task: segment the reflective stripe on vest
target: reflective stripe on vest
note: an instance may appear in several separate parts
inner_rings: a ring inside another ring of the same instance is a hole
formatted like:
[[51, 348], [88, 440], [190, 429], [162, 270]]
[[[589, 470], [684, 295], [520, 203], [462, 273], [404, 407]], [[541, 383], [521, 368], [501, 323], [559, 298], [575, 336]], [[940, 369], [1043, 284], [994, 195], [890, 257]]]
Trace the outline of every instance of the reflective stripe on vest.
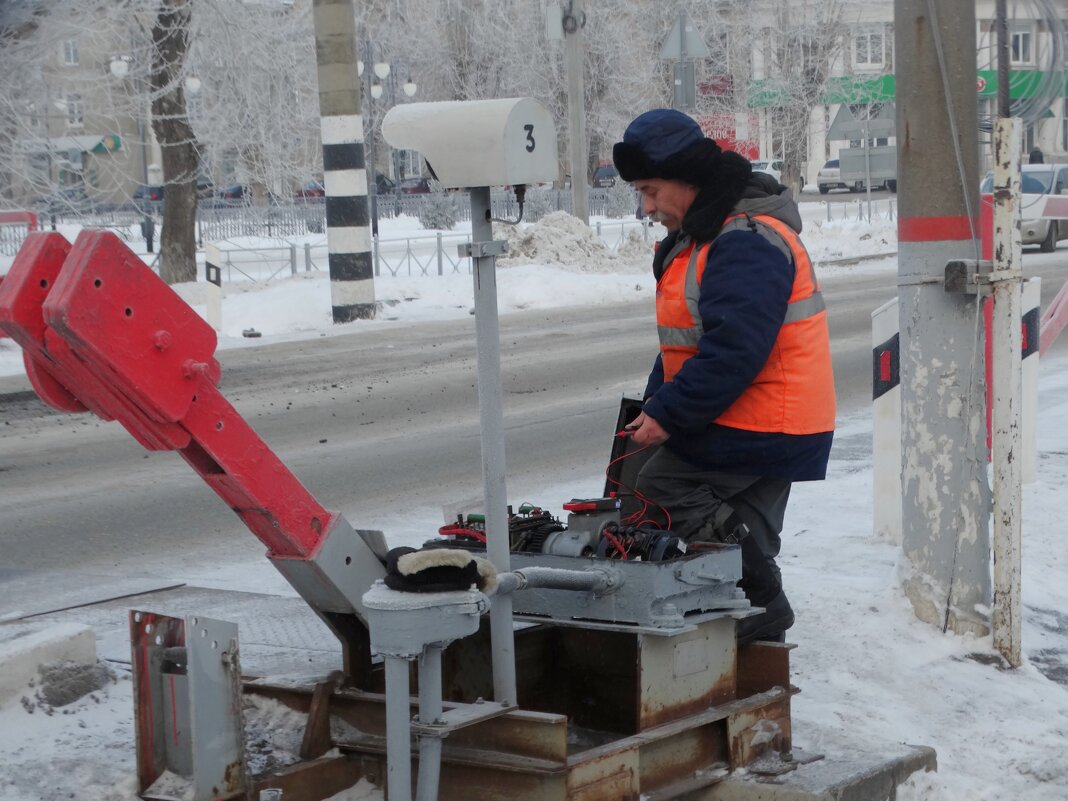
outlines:
[[[731, 230], [751, 230], [781, 251], [795, 266], [794, 282], [783, 323], [768, 360], [753, 383], [715, 422], [749, 430], [802, 434], [834, 430], [834, 395], [825, 307], [810, 258], [793, 230], [777, 219], [765, 216], [736, 215], [725, 222], [721, 234]], [[687, 359], [697, 353], [700, 339], [704, 332], [698, 307], [701, 283], [710, 244], [679, 252], [665, 270], [657, 287], [657, 318], [665, 381], [671, 381]]]
[[[700, 249], [696, 247], [691, 248], [686, 270], [685, 289], [686, 304], [694, 325], [680, 328], [658, 325], [659, 340], [662, 345], [696, 348], [704, 332], [698, 305], [701, 271], [698, 270], [699, 256], [707, 252], [707, 246]], [[825, 303], [821, 292], [817, 288], [810, 296], [788, 303], [783, 324], [796, 322], [813, 316], [825, 310]], [[757, 229], [757, 233], [773, 244], [789, 259], [796, 264], [797, 260], [781, 236], [767, 234]], [[743, 218], [735, 217], [728, 220], [720, 233], [748, 227], [748, 223], [734, 224]], [[804, 261], [808, 264], [809, 277], [813, 286], [818, 286], [811, 263], [806, 254]], [[761, 222], [766, 222], [766, 218], [759, 218]]]

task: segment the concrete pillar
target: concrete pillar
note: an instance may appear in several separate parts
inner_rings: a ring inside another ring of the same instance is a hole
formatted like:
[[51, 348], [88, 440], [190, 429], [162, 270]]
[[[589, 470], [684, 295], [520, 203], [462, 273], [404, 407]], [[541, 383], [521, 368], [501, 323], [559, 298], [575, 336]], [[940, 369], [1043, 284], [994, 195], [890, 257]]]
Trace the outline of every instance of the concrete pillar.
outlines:
[[365, 166], [363, 120], [361, 114], [361, 93], [357, 70], [357, 52], [353, 0], [313, 0], [322, 138], [329, 267], [333, 322], [341, 323], [374, 317], [376, 311], [374, 288], [367, 173]]
[[900, 364], [902, 399], [902, 545], [905, 557], [901, 577], [905, 592], [920, 620], [958, 633], [988, 634], [990, 621], [977, 609], [991, 604], [989, 519], [990, 493], [987, 481], [983, 391], [984, 385], [976, 297], [944, 292], [944, 267], [949, 260], [979, 258], [978, 144], [976, 131], [975, 52], [975, 0], [895, 0], [899, 233]]

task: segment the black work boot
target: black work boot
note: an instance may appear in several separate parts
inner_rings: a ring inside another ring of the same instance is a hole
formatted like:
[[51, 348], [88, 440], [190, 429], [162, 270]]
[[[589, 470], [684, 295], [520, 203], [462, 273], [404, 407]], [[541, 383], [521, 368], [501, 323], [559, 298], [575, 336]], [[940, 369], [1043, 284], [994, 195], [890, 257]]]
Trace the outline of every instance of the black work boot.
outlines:
[[785, 631], [793, 625], [795, 620], [793, 612], [785, 593], [780, 590], [771, 600], [764, 604], [765, 609], [763, 613], [740, 620], [737, 626], [737, 639], [739, 646], [755, 641], [784, 642]]

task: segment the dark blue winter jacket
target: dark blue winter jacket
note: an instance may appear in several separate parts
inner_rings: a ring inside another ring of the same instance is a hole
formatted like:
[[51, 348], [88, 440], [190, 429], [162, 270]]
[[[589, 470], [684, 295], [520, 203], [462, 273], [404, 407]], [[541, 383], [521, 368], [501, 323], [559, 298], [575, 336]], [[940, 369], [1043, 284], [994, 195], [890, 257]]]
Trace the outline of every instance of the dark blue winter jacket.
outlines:
[[[824, 479], [834, 432], [802, 435], [756, 432], [709, 423], [720, 415], [744, 392], [766, 363], [782, 324], [794, 281], [794, 266], [790, 258], [760, 235], [743, 228], [718, 234], [722, 219], [709, 219], [700, 193], [682, 223], [682, 228], [661, 241], [653, 265], [657, 279], [676, 254], [696, 240], [699, 245], [712, 240], [698, 303], [704, 334], [699, 343], [699, 355], [687, 363], [687, 382], [665, 382], [659, 354], [645, 390], [644, 411], [659, 422], [671, 436], [664, 445], [685, 460], [706, 469], [795, 481]], [[755, 173], [733, 213], [770, 214], [800, 232], [802, 222], [789, 190], [765, 175]]]

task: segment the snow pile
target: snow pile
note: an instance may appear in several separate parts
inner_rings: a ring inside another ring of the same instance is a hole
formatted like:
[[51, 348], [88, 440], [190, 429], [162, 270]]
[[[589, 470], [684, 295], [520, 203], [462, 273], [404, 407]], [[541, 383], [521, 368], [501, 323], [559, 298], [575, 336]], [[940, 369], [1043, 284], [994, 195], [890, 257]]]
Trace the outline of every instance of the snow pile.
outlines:
[[244, 696], [243, 710], [245, 729], [246, 755], [249, 776], [255, 777], [275, 771], [300, 761], [299, 753], [307, 720], [307, 716], [271, 699], [252, 694]]
[[817, 219], [804, 221], [801, 238], [814, 262], [831, 261], [848, 258], [856, 258], [894, 253], [897, 249], [897, 239], [896, 220], [873, 217], [871, 221], [851, 219], [837, 219], [830, 221]]
[[544, 217], [535, 224], [527, 227], [513, 226], [497, 226], [494, 230], [494, 239], [505, 239], [508, 243], [508, 254], [497, 259], [498, 267], [509, 267], [532, 264], [542, 264], [575, 269], [581, 272], [605, 273], [616, 272], [630, 266], [623, 257], [611, 251], [589, 226], [564, 211], [556, 211]]
[[36, 691], [32, 700], [24, 695], [20, 702], [31, 715], [36, 708], [43, 710], [46, 715], [52, 715], [57, 707], [65, 707], [86, 696], [99, 690], [116, 681], [115, 674], [103, 663], [88, 665], [67, 661], [42, 665], [39, 668], [40, 680], [36, 684]]

